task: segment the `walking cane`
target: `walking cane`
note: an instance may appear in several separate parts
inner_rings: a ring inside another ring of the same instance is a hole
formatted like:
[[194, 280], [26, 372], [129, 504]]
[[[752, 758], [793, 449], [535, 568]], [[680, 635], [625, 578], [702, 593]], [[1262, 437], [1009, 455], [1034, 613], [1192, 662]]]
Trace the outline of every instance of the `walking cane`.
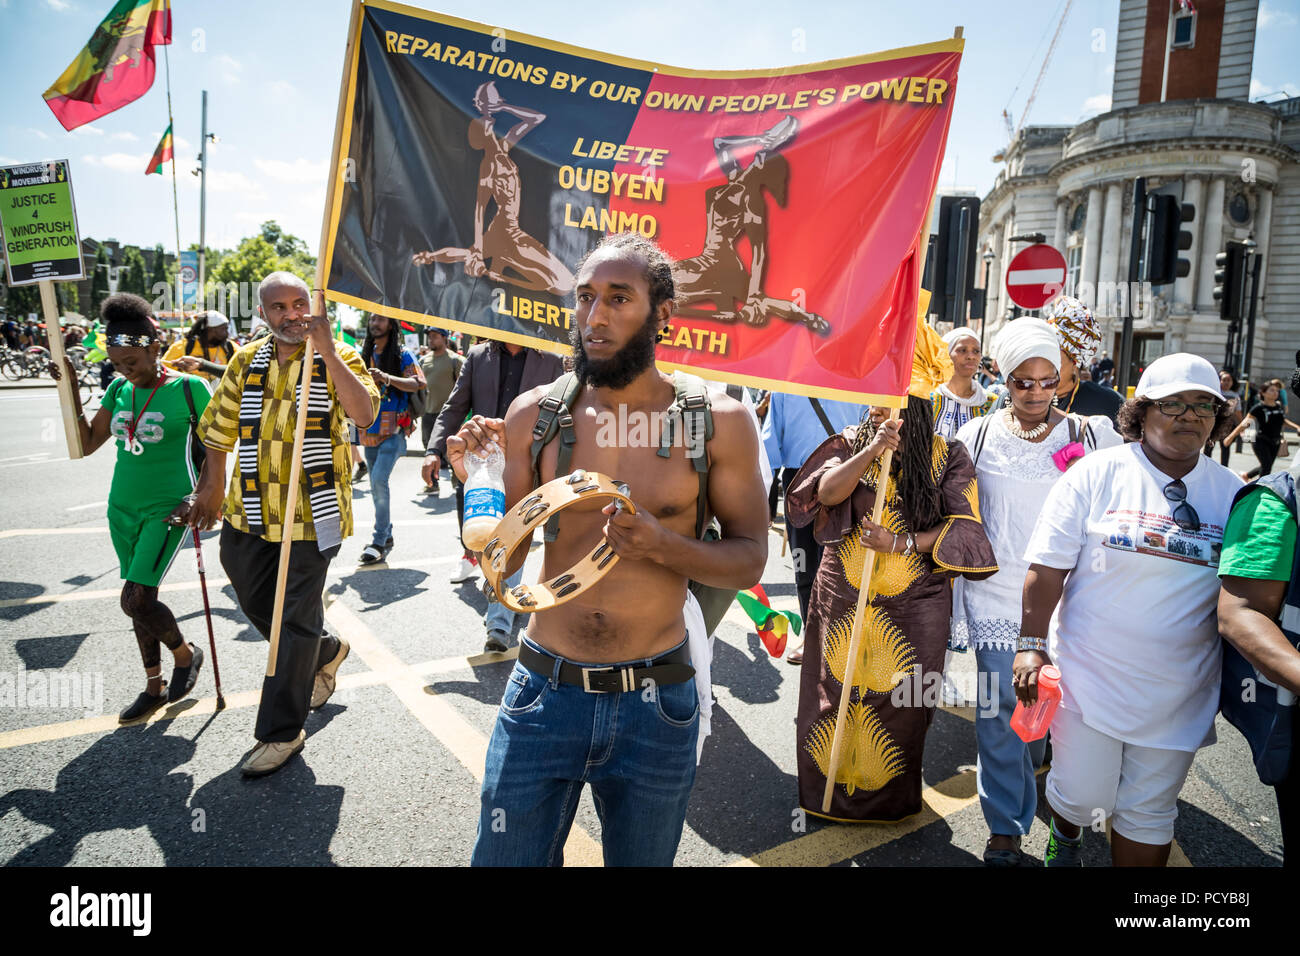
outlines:
[[214, 678], [217, 695], [217, 701], [216, 710], [222, 710], [226, 706], [220, 679], [210, 605], [207, 591], [205, 570], [202, 556], [199, 532], [197, 528], [192, 528], [192, 532], [207, 626], [209, 638]]

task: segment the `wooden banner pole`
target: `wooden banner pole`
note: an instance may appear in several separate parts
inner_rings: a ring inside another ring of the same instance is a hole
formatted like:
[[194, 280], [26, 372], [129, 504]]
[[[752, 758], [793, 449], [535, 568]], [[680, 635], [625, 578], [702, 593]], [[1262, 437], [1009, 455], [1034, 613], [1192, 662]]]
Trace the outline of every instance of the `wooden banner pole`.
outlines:
[[[290, 490], [284, 519], [271, 627], [269, 655], [266, 676], [275, 677], [282, 622], [283, 608], [293, 533], [297, 516], [297, 501], [300, 490], [302, 451], [305, 435], [308, 399], [315, 353], [309, 336], [306, 340], [294, 440], [293, 454], [288, 486]], [[324, 263], [330, 218], [332, 214], [336, 186], [340, 177], [339, 161], [341, 132], [346, 93], [353, 59], [361, 1], [354, 0], [349, 22], [336, 117], [335, 134], [332, 148], [321, 241], [318, 250], [315, 284], [312, 297], [312, 315], [326, 316]]]
[[[855, 667], [860, 646], [866, 609], [875, 594], [875, 572], [881, 553], [871, 549], [871, 560], [864, 563], [864, 576], [860, 583], [858, 600], [853, 621], [844, 677], [827, 771], [822, 807], [823, 814], [829, 814], [838, 770], [841, 761], [847, 711], [852, 693], [856, 686]], [[881, 458], [881, 477], [877, 487], [871, 522], [881, 525], [884, 506], [890, 491], [893, 450], [887, 448]], [[898, 408], [891, 409], [888, 421], [898, 420], [900, 413]], [[861, 533], [856, 526], [852, 533]]]
[[65, 365], [65, 354], [56, 296], [53, 280], [41, 280], [38, 284], [52, 361], [59, 371], [58, 392], [69, 457], [74, 460], [84, 457], [76, 412], [75, 397], [72, 391], [79, 387], [79, 382], [68, 375]]

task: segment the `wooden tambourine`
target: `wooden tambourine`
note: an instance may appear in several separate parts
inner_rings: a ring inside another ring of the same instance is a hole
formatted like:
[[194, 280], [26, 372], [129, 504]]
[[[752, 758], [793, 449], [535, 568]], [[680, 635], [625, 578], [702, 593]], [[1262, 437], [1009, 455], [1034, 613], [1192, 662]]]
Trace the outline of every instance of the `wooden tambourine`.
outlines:
[[503, 516], [482, 552], [481, 566], [485, 580], [483, 590], [490, 600], [494, 598], [516, 613], [531, 613], [556, 607], [575, 597], [601, 580], [620, 559], [603, 535], [593, 550], [566, 572], [548, 581], [520, 585], [510, 589], [503, 589], [503, 572], [516, 548], [552, 516], [580, 501], [599, 499], [616, 502], [627, 513], [636, 514], [626, 485], [601, 474], [580, 469], [542, 485]]

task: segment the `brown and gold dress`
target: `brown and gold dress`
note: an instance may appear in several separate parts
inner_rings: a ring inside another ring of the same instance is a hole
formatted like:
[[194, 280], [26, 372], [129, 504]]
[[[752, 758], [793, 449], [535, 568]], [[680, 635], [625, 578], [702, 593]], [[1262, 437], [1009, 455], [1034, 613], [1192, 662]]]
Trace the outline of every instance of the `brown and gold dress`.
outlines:
[[[933, 716], [948, 638], [952, 577], [984, 578], [997, 571], [994, 553], [980, 522], [974, 465], [962, 444], [932, 435], [932, 467], [945, 518], [932, 554], [883, 554], [876, 574], [877, 593], [866, 609], [855, 679], [858, 686], [846, 713], [846, 728], [830, 813], [822, 814], [822, 802], [852, 627], [863, 571], [872, 554], [857, 534], [861, 518], [871, 516], [881, 461], [875, 460], [848, 500], [834, 506], [823, 505], [817, 498], [818, 482], [827, 471], [851, 457], [855, 426], [821, 444], [796, 475], [787, 498], [787, 519], [794, 527], [813, 523], [816, 540], [825, 546], [809, 603], [796, 730], [800, 805], [809, 813], [845, 822], [894, 822], [921, 811], [922, 762], [925, 737]], [[892, 532], [929, 530], [905, 528], [893, 483], [881, 524]]]

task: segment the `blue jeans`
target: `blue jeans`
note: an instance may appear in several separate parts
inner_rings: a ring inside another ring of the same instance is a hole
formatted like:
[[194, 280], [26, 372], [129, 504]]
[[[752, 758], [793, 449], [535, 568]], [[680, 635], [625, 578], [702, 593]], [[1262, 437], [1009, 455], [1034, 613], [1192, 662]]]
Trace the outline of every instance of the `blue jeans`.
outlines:
[[550, 675], [533, 672], [517, 662], [507, 683], [487, 752], [478, 834], [471, 864], [478, 866], [559, 866], [584, 783], [590, 784], [602, 829], [601, 840], [605, 865], [670, 866], [676, 853], [695, 776], [698, 705], [694, 681], [618, 693], [588, 693], [581, 687], [557, 682], [560, 660]]
[[[512, 632], [515, 619], [515, 613], [500, 601], [489, 602], [485, 615], [485, 624], [487, 631], [499, 630], [505, 633], [508, 637]], [[521, 583], [523, 567], [507, 578], [505, 584], [507, 590], [514, 588]]]
[[[1012, 667], [1015, 651], [976, 648], [979, 696], [975, 725], [977, 748], [977, 789], [983, 813], [991, 834], [1010, 836], [1029, 834], [1038, 804], [1035, 770], [1043, 761], [1047, 736], [1026, 745], [1011, 728], [1009, 723], [1017, 701], [1014, 690]], [[986, 687], [997, 692], [996, 709], [993, 701], [986, 700]]]
[[363, 452], [369, 474], [369, 481], [375, 509], [375, 523], [372, 544], [378, 547], [385, 545], [388, 538], [392, 536], [389, 479], [398, 459], [404, 455], [406, 448], [406, 435], [400, 430], [376, 446], [363, 446]]

